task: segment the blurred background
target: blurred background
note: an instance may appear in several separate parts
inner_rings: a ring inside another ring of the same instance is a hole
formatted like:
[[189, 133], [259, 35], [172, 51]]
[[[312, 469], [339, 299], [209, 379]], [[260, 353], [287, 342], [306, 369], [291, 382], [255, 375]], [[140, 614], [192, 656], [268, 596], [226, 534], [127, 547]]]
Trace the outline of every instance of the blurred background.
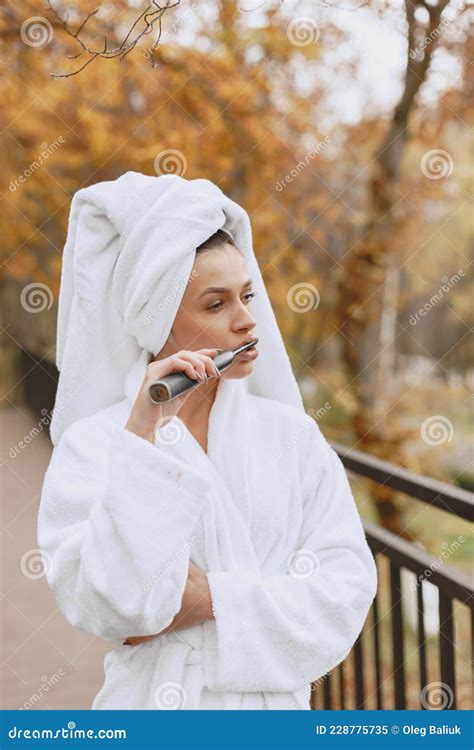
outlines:
[[473, 312], [470, 270], [473, 245], [472, 180], [473, 66], [472, 4], [450, 0], [341, 2], [267, 2], [258, 0], [143, 3], [138, 0], [70, 3], [21, 0], [4, 4], [0, 12], [2, 130], [1, 189], [2, 225], [2, 338], [1, 342], [2, 422], [2, 708], [88, 708], [102, 681], [102, 660], [107, 644], [69, 626], [60, 615], [46, 583], [36, 537], [36, 521], [43, 477], [51, 454], [48, 431], [58, 374], [55, 365], [56, 318], [62, 256], [72, 195], [83, 186], [117, 177], [127, 171], [209, 178], [248, 211], [252, 221], [254, 247], [307, 408], [344, 459], [379, 569], [380, 591], [362, 637], [345, 663], [313, 688], [313, 708], [469, 708], [471, 686], [472, 532], [473, 446], [470, 396], [474, 382], [471, 329]]

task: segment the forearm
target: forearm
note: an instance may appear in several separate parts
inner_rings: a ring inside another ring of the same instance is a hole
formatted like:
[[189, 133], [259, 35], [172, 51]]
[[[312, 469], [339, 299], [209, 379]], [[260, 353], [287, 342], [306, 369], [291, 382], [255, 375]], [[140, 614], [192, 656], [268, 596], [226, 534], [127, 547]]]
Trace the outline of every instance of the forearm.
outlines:
[[130, 636], [124, 641], [123, 645], [137, 645], [157, 636], [165, 633], [200, 624], [203, 622], [214, 618], [211, 596], [208, 581], [206, 576], [201, 576], [199, 585], [188, 580], [183, 596], [181, 607], [169, 625], [159, 632], [152, 635], [144, 636]]
[[195, 608], [185, 611], [181, 610], [176, 615], [170, 624], [158, 633], [147, 636], [133, 636], [129, 637], [125, 640], [123, 645], [138, 645], [149, 640], [165, 633], [200, 624], [206, 620], [211, 619], [212, 615], [212, 610], [210, 615], [200, 607], [196, 606]]

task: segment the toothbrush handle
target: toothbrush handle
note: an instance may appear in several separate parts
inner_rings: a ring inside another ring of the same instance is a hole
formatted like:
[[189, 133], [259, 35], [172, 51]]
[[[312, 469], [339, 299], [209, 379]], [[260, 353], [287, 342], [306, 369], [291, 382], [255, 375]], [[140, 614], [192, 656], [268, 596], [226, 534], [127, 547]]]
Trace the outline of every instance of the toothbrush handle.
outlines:
[[[188, 390], [201, 384], [200, 381], [189, 378], [184, 372], [177, 372], [164, 377], [152, 384], [149, 389], [150, 398], [155, 403], [161, 403], [170, 401]], [[230, 350], [226, 350], [217, 354], [213, 361], [219, 371], [221, 371], [231, 364], [234, 358], [234, 352]]]

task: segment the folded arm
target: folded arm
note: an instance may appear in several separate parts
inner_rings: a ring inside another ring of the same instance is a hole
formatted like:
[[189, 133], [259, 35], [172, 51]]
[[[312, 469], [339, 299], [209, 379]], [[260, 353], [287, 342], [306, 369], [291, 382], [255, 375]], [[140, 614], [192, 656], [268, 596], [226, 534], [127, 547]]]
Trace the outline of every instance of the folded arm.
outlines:
[[163, 448], [155, 446], [122, 427], [105, 430], [89, 418], [73, 423], [64, 433], [54, 451], [45, 477], [38, 519], [38, 542], [43, 554], [47, 579], [63, 614], [71, 624], [120, 644], [133, 632], [145, 635], [159, 633], [168, 625], [179, 610], [188, 575], [190, 551], [196, 538], [193, 533], [206, 499], [206, 480]]
[[297, 689], [330, 671], [347, 656], [362, 628], [376, 591], [377, 581], [375, 562], [366, 541], [360, 518], [342, 463], [321, 434], [314, 420], [308, 416], [312, 420], [310, 443], [302, 486], [304, 505], [304, 519], [297, 547], [285, 562], [287, 573], [262, 578], [242, 571], [216, 571], [207, 573], [216, 621], [216, 638], [205, 659], [206, 683], [211, 691], [285, 691]]
[[206, 575], [199, 567], [190, 562], [188, 576], [182, 598], [181, 603], [181, 607], [169, 625], [164, 628], [161, 632], [146, 636], [130, 636], [124, 641], [124, 645], [128, 645], [135, 646], [147, 641], [161, 634], [192, 626], [213, 618], [210, 591]]

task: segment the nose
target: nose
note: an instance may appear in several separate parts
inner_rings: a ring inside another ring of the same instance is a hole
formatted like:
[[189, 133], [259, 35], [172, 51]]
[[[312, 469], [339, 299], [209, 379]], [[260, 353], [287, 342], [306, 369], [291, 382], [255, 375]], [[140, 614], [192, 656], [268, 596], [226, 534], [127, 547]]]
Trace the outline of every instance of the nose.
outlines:
[[256, 326], [256, 321], [254, 317], [250, 311], [248, 306], [241, 302], [239, 309], [239, 313], [236, 316], [234, 323], [234, 330], [238, 332], [242, 332], [243, 331], [248, 332]]

